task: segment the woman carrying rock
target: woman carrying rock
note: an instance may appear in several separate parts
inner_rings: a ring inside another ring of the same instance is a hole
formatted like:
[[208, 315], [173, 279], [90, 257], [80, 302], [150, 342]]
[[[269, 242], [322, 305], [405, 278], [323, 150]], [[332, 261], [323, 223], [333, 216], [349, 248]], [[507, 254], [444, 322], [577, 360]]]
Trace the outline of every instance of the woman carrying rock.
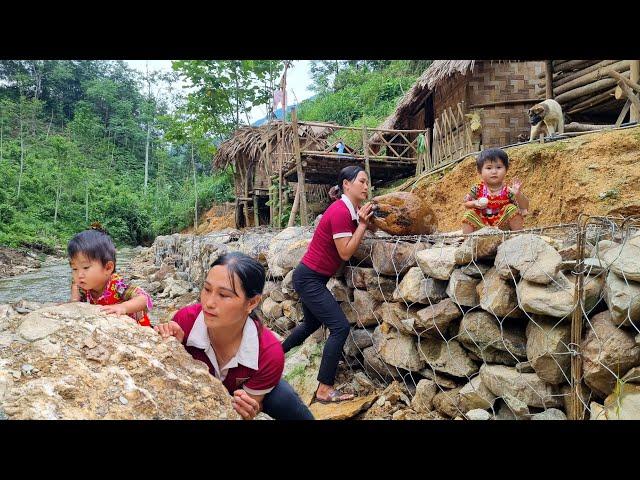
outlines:
[[333, 202], [322, 216], [307, 251], [293, 273], [293, 285], [301, 300], [304, 317], [303, 322], [295, 328], [285, 340], [282, 345], [285, 352], [299, 345], [322, 325], [326, 326], [330, 333], [324, 348], [318, 376], [319, 386], [316, 392], [316, 400], [322, 403], [339, 402], [352, 399], [354, 395], [341, 393], [333, 387], [339, 360], [349, 332], [349, 324], [343, 312], [335, 299], [326, 287], [328, 280], [334, 275], [341, 265], [342, 261], [347, 261], [355, 253], [363, 239], [366, 229], [371, 226], [372, 204], [360, 205], [367, 199], [369, 186], [366, 172], [360, 166], [349, 166], [342, 169], [338, 177], [338, 185], [332, 188], [332, 198], [337, 193], [341, 196]]
[[174, 316], [172, 321], [154, 327], [165, 338], [173, 336], [185, 345], [186, 350], [196, 359], [204, 362], [212, 375], [221, 380], [233, 398], [234, 409], [245, 419], [252, 419], [261, 411], [275, 419], [313, 419], [313, 415], [288, 383], [281, 378], [284, 367], [284, 354], [280, 342], [254, 315], [253, 310], [259, 305], [265, 281], [265, 269], [260, 263], [248, 256], [238, 252], [232, 252], [221, 256], [213, 264], [208, 273], [201, 291], [199, 303], [182, 308]]

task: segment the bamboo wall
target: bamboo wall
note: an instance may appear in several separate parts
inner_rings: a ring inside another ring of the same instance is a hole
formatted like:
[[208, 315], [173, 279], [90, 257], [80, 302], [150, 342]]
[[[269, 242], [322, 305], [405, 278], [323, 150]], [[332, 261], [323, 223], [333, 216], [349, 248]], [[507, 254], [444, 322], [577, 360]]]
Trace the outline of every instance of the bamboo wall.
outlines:
[[[538, 74], [544, 71], [544, 62], [492, 62], [484, 61], [476, 63], [473, 73], [466, 76], [466, 104], [468, 109], [470, 105], [509, 100], [531, 99], [536, 98], [536, 86], [539, 82]], [[531, 105], [503, 105], [482, 107], [482, 148], [487, 148], [516, 143], [520, 134], [529, 136], [530, 128], [527, 112]]]

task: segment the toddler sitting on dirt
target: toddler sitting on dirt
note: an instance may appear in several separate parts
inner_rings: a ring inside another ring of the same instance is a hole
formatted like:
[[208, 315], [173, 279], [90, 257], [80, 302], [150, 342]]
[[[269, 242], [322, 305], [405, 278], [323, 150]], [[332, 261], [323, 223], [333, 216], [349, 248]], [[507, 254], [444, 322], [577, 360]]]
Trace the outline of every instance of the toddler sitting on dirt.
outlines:
[[529, 201], [521, 191], [522, 183], [518, 179], [514, 179], [510, 187], [504, 184], [509, 162], [507, 153], [497, 147], [481, 151], [476, 161], [477, 169], [482, 181], [472, 187], [470, 192], [463, 198], [464, 206], [468, 209], [463, 218], [463, 233], [467, 234], [485, 226], [494, 226], [502, 229], [521, 230], [524, 224], [524, 216], [528, 215]]

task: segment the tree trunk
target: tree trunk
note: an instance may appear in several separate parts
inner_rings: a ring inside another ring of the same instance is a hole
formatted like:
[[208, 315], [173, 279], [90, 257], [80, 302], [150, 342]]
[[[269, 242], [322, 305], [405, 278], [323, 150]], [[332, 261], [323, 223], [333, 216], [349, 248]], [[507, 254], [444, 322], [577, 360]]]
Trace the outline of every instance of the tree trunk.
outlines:
[[147, 128], [146, 146], [145, 151], [145, 158], [144, 181], [144, 193], [147, 193], [148, 178], [149, 160], [149, 151], [150, 135], [150, 131], [151, 123], [148, 121]]
[[20, 162], [20, 170], [19, 177], [17, 194], [17, 198], [19, 198], [21, 189], [21, 182], [23, 173], [24, 157], [24, 146], [23, 129], [22, 106], [22, 97], [20, 100], [20, 115], [19, 119], [20, 123], [20, 143], [21, 147]]
[[627, 60], [625, 61], [621, 61], [614, 64], [604, 66], [593, 71], [587, 73], [554, 89], [555, 95], [560, 95], [571, 90], [588, 84], [603, 78], [606, 78], [608, 70], [614, 70], [619, 72], [624, 71], [629, 69], [630, 62]]
[[[595, 93], [613, 87], [617, 82], [617, 80], [613, 78], [605, 78], [600, 80], [566, 92], [557, 96], [555, 100], [559, 103], [564, 104], [576, 99], [594, 94]], [[628, 71], [623, 74], [627, 79], [631, 75]]]
[[89, 183], [87, 179], [85, 182], [85, 222], [88, 226], [88, 221], [89, 217], [88, 213], [89, 207]]
[[53, 119], [54, 113], [52, 108], [51, 118], [48, 127], [46, 137], [47, 140], [50, 132], [50, 131]]
[[54, 212], [54, 226], [57, 222], [57, 218], [59, 206], [59, 202], [61, 191], [61, 181], [59, 178], [59, 182], [56, 191], [55, 211]]
[[195, 200], [194, 225], [194, 234], [197, 229], [198, 223], [198, 200], [197, 187], [196, 170], [194, 156], [194, 145], [192, 141], [191, 157], [192, 161], [193, 173], [194, 188], [195, 196], [194, 194]]

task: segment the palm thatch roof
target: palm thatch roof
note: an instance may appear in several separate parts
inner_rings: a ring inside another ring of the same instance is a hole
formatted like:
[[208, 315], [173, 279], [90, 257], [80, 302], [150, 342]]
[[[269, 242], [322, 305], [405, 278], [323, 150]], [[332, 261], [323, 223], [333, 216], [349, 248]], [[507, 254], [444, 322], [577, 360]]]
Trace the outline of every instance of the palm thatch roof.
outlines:
[[[236, 166], [247, 161], [260, 161], [267, 149], [267, 145], [271, 143], [271, 148], [275, 151], [279, 133], [283, 131], [282, 121], [275, 121], [257, 127], [249, 126], [241, 127], [234, 132], [233, 136], [221, 143], [213, 159], [213, 167], [218, 168], [224, 168], [231, 164]], [[319, 125], [307, 125], [301, 122], [298, 126], [298, 135], [303, 145], [305, 137], [315, 139], [325, 139], [334, 130], [330, 128], [335, 123], [326, 123], [326, 127]], [[291, 123], [285, 123], [283, 141], [285, 152], [293, 152], [293, 129]]]
[[397, 128], [399, 121], [412, 111], [417, 101], [421, 101], [434, 89], [450, 77], [459, 74], [464, 75], [473, 70], [476, 60], [436, 60], [429, 66], [412, 87], [399, 102], [394, 113], [389, 116], [378, 128], [391, 130]]

